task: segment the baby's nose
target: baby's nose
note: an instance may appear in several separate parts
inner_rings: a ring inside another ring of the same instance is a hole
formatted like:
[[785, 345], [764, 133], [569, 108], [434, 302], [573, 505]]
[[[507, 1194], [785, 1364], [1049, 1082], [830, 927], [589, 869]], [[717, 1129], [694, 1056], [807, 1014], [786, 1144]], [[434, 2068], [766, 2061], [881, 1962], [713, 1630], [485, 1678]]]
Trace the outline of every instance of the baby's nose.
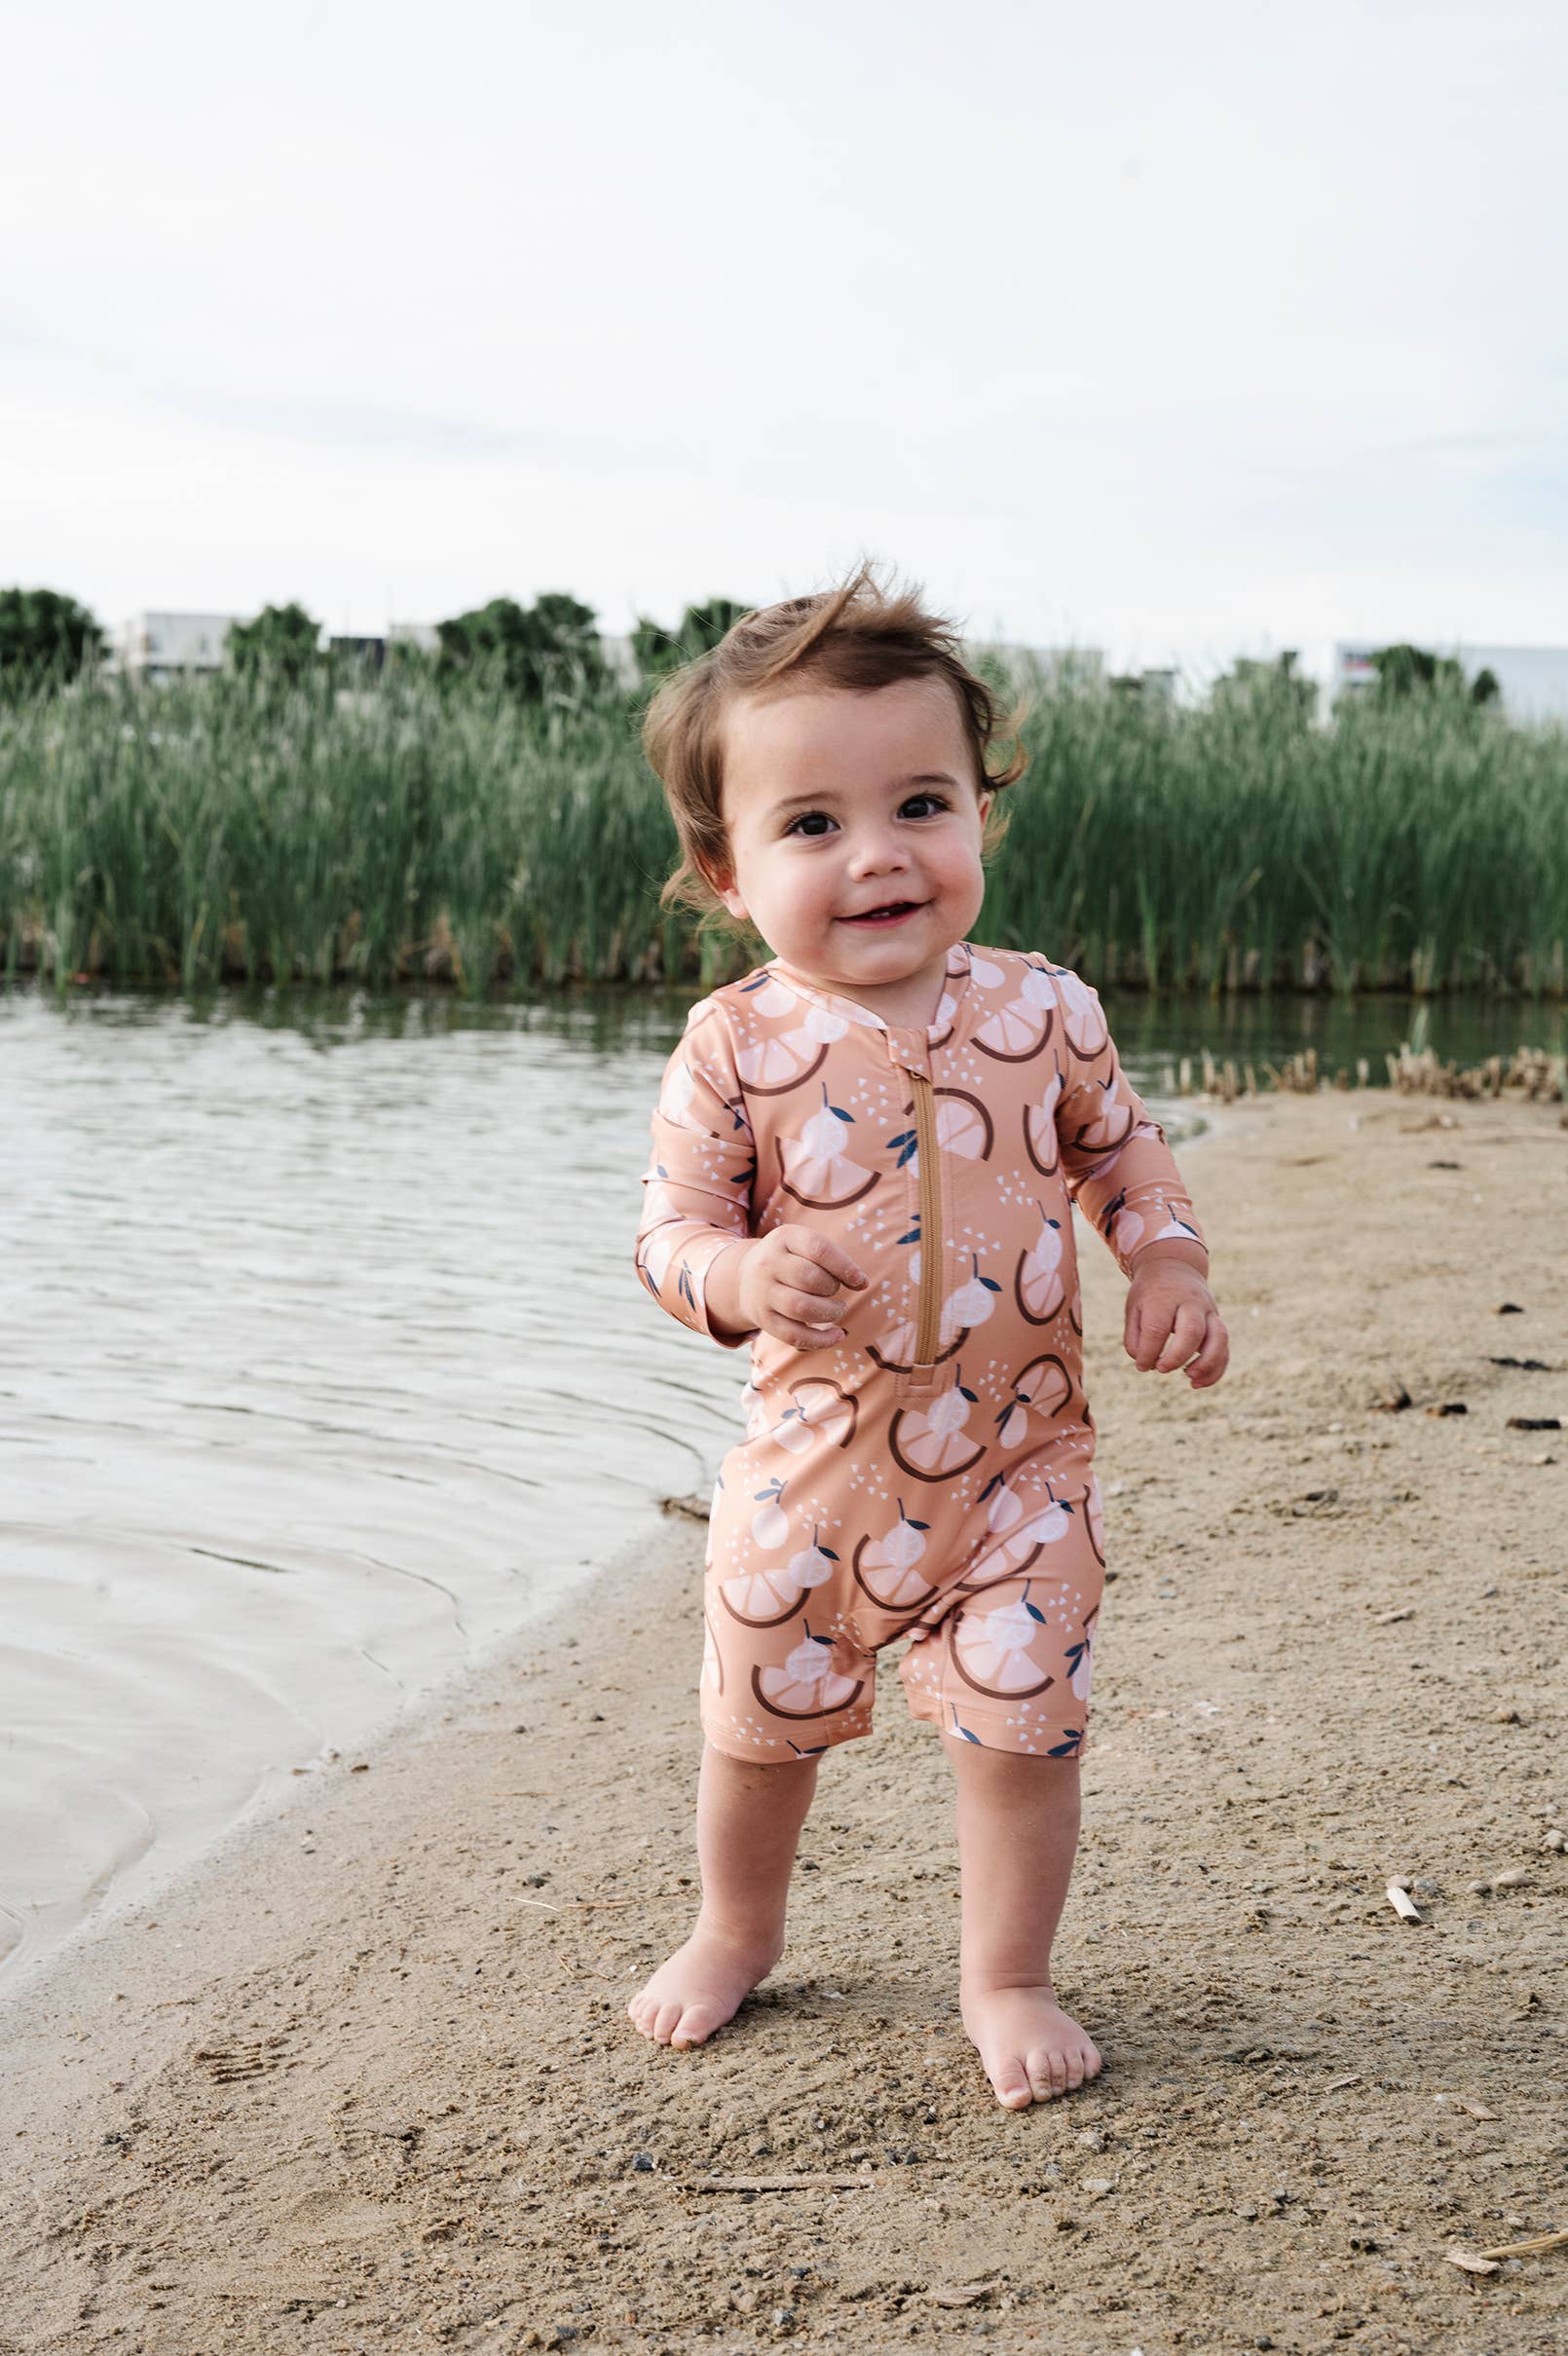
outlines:
[[858, 873], [878, 873], [903, 867], [907, 862], [907, 853], [895, 834], [884, 830], [870, 830], [856, 838], [851, 853], [851, 864]]

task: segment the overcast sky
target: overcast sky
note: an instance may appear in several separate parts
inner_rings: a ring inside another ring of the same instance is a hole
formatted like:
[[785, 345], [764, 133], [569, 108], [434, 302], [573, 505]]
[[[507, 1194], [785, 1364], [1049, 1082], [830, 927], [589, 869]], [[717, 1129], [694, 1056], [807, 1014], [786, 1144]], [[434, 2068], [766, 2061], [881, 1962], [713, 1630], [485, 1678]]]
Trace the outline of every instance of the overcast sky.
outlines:
[[1117, 665], [1178, 662], [1193, 673], [1292, 645], [1319, 670], [1335, 636], [1568, 645], [1568, 175], [1562, 134], [1568, 18], [1557, 5], [1114, 3], [604, 0], [598, 6], [276, 0], [266, 7], [79, 5], [7, 12], [0, 203], [0, 580], [71, 591], [110, 625], [146, 606], [243, 612], [295, 596], [340, 631], [568, 587], [616, 630], [719, 592], [754, 602], [814, 586], [864, 550], [893, 562], [980, 635], [1102, 647]]

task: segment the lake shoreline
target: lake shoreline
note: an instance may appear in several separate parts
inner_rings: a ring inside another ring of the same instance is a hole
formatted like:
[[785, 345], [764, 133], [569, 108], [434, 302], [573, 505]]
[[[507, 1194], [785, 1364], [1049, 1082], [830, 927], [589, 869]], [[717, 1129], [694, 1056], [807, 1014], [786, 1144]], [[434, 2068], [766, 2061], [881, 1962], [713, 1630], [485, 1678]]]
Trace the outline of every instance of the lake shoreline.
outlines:
[[[487, 2351], [569, 2343], [675, 2349], [721, 2326], [723, 2347], [931, 2337], [989, 2318], [1014, 2343], [1103, 2356], [1267, 2330], [1282, 2347], [1434, 2345], [1488, 2304], [1488, 2348], [1542, 2349], [1562, 2292], [1549, 2256], [1479, 2288], [1442, 2262], [1448, 2240], [1501, 2241], [1560, 2225], [1549, 2185], [1568, 2054], [1550, 1926], [1568, 1865], [1542, 1841], [1564, 1805], [1559, 1542], [1568, 1442], [1508, 1422], [1568, 1413], [1568, 1276], [1554, 1248], [1568, 1203], [1558, 1107], [1503, 1101], [1436, 1105], [1370, 1092], [1251, 1100], [1218, 1117], [1190, 1172], [1236, 1346], [1232, 1372], [1213, 1395], [1137, 1375], [1118, 1352], [1120, 1282], [1106, 1254], [1084, 1251], [1087, 1349], [1113, 1553], [1085, 1776], [1085, 1835], [1059, 1944], [1060, 1984], [1107, 2055], [1102, 2077], [1066, 2102], [1009, 2116], [991, 2101], [955, 2013], [956, 1890], [945, 1761], [883, 1676], [873, 1738], [829, 1762], [805, 1836], [785, 1963], [708, 2050], [673, 2057], [636, 2037], [623, 2001], [690, 1923], [702, 1529], [670, 1518], [366, 1748], [326, 1763], [266, 1819], [238, 1826], [178, 1882], [80, 1934], [0, 2005], [8, 2343], [33, 2356], [131, 2342], [171, 2356], [220, 2344], [349, 2356], [431, 2338]], [[1400, 1924], [1383, 1890], [1397, 1871], [1416, 1884], [1422, 1926]], [[1509, 1869], [1524, 1879], [1481, 1896], [1466, 1885]]]

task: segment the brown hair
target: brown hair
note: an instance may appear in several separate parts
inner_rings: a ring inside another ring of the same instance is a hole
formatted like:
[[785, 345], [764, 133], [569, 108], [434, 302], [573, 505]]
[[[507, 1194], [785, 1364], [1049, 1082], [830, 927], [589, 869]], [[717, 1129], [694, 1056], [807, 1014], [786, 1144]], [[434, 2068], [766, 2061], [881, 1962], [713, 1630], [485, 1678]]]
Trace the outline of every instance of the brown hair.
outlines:
[[[821, 687], [867, 692], [907, 679], [944, 678], [954, 691], [964, 732], [974, 755], [977, 791], [1005, 788], [1022, 776], [1027, 758], [1018, 734], [1027, 705], [1002, 715], [991, 689], [966, 665], [956, 625], [923, 609], [918, 586], [884, 588], [868, 562], [834, 588], [752, 611], [737, 620], [715, 647], [663, 681], [650, 703], [643, 729], [644, 753], [664, 789], [680, 841], [681, 863], [661, 887], [660, 906], [680, 902], [702, 910], [704, 924], [737, 929], [708, 878], [728, 868], [728, 850], [722, 811], [722, 721], [727, 702], [747, 694]], [[983, 835], [983, 854], [995, 850], [1008, 822], [993, 804]], [[987, 764], [997, 740], [1012, 741], [1012, 758], [993, 769]]]

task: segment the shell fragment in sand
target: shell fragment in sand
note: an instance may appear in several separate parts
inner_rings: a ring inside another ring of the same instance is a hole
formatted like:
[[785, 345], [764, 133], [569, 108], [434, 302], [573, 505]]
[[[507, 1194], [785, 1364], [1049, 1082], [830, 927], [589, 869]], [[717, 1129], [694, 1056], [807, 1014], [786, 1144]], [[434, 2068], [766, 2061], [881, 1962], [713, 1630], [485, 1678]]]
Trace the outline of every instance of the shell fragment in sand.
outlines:
[[1438, 2091], [1434, 2098], [1438, 2103], [1451, 2104], [1471, 2116], [1482, 2120], [1495, 2120], [1500, 2114], [1482, 2103], [1462, 2093]]
[[1402, 1920], [1419, 1924], [1425, 1920], [1420, 1911], [1398, 1881], [1391, 1880], [1388, 1884], [1386, 1893], [1389, 1901]]
[[1495, 2273], [1499, 2270], [1498, 2263], [1457, 2243], [1450, 2246], [1445, 2254], [1446, 2262], [1472, 2273], [1486, 2275]]

